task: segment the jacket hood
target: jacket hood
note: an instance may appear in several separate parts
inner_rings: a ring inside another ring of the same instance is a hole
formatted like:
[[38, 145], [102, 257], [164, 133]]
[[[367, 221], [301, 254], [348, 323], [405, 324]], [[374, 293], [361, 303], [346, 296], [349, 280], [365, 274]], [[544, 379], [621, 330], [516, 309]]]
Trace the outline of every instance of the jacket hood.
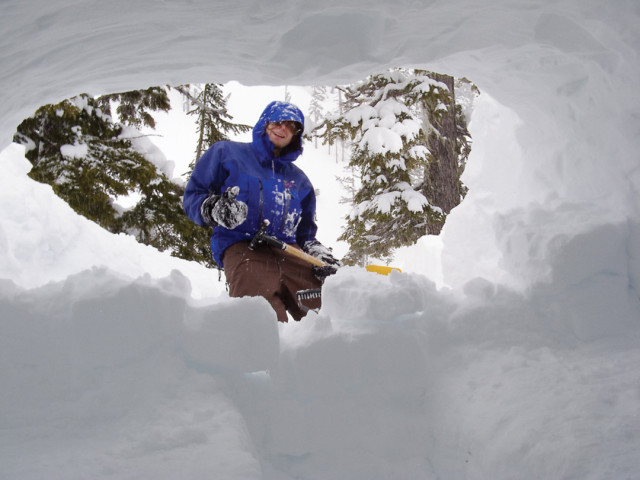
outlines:
[[[266, 132], [267, 124], [271, 122], [286, 121], [294, 121], [300, 123], [303, 131], [304, 129], [304, 116], [301, 110], [296, 106], [290, 103], [279, 101], [273, 101], [267, 105], [253, 129], [253, 146], [259, 153], [261, 158], [265, 160], [270, 160], [274, 158], [273, 152], [275, 147], [269, 138]], [[302, 131], [294, 136], [290, 144], [282, 150], [281, 154], [276, 161], [289, 162], [293, 162], [303, 152], [302, 143]]]

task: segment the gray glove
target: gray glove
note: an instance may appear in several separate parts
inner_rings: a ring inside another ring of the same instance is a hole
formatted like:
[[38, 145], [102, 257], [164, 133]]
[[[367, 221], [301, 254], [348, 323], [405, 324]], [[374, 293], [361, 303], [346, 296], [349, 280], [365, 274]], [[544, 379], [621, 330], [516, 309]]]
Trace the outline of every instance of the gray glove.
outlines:
[[306, 242], [302, 245], [302, 250], [308, 254], [312, 256], [321, 260], [328, 265], [338, 267], [342, 266], [342, 262], [333, 257], [332, 250], [328, 248], [323, 245], [318, 241], [314, 239]]
[[331, 249], [326, 247], [316, 240], [312, 240], [305, 242], [302, 246], [302, 250], [312, 256], [321, 260], [327, 265], [320, 267], [316, 266], [312, 267], [314, 276], [322, 282], [329, 276], [335, 274], [339, 267], [343, 266], [342, 262], [333, 257]]
[[201, 214], [204, 221], [209, 227], [221, 226], [228, 229], [233, 229], [245, 222], [248, 212], [248, 207], [246, 203], [236, 200], [240, 188], [236, 186], [230, 187], [221, 195], [212, 194], [201, 204]]

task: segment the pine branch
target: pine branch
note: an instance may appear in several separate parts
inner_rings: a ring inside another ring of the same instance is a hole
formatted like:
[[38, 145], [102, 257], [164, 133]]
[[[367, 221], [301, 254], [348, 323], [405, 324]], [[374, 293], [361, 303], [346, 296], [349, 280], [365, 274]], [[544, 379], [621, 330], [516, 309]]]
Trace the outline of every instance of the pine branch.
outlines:
[[228, 116], [227, 108], [215, 109], [207, 105], [191, 94], [188, 89], [188, 85], [186, 86], [169, 87], [173, 88], [186, 97], [195, 105], [200, 108], [208, 112], [215, 114], [219, 116]]

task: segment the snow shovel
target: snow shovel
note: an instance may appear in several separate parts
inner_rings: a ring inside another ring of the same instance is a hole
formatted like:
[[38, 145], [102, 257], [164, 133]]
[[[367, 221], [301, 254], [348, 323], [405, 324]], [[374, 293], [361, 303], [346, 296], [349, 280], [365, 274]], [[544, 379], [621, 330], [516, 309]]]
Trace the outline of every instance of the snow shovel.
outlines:
[[[265, 220], [254, 236], [249, 245], [249, 249], [253, 250], [259, 245], [264, 244], [283, 251], [287, 254], [294, 256], [305, 261], [314, 266], [321, 267], [329, 266], [325, 262], [302, 251], [266, 233], [269, 224], [269, 220]], [[301, 301], [315, 299], [321, 297], [321, 289], [307, 289], [309, 290], [298, 291], [296, 295], [299, 307], [306, 312], [310, 309], [303, 305]], [[401, 272], [399, 268], [375, 265], [369, 265], [365, 267], [367, 271], [383, 275], [389, 275], [391, 271], [395, 270]]]
[[392, 272], [390, 271], [395, 271], [402, 272], [402, 270], [398, 268], [394, 267], [375, 265], [367, 265], [365, 268], [367, 271], [387, 276]]
[[[329, 265], [317, 258], [310, 255], [305, 252], [285, 243], [275, 237], [265, 234], [269, 224], [269, 220], [265, 220], [254, 236], [249, 245], [250, 250], [254, 250], [258, 245], [265, 244], [271, 247], [279, 249], [290, 255], [294, 256], [307, 262], [314, 266], [323, 267]], [[368, 265], [365, 267], [367, 271], [383, 275], [389, 275], [391, 271], [403, 272], [400, 268], [386, 266], [374, 265]]]
[[[269, 224], [269, 220], [264, 220], [260, 227], [249, 244], [249, 248], [252, 250], [258, 246], [264, 244], [283, 251], [289, 255], [294, 256], [305, 261], [311, 265], [319, 267], [323, 267], [328, 266], [325, 262], [302, 251], [266, 233]], [[310, 289], [296, 292], [298, 305], [304, 312], [308, 312], [310, 308], [301, 303], [305, 300], [309, 300], [316, 299], [321, 297], [321, 289]]]
[[274, 237], [266, 234], [266, 230], [269, 225], [269, 221], [264, 219], [263, 223], [254, 236], [249, 245], [250, 250], [254, 250], [258, 245], [265, 244], [271, 247], [282, 250], [287, 254], [291, 255], [303, 260], [312, 265], [320, 267], [328, 266], [323, 261], [310, 255], [305, 252], [285, 243]]
[[[311, 310], [302, 303], [305, 300], [311, 300], [321, 298], [321, 291], [320, 287], [315, 289], [309, 289], [296, 292], [298, 304], [303, 311], [307, 312]], [[375, 265], [368, 265], [364, 268], [369, 272], [377, 273], [378, 274], [387, 276], [393, 271], [403, 272], [398, 268], [394, 267]]]

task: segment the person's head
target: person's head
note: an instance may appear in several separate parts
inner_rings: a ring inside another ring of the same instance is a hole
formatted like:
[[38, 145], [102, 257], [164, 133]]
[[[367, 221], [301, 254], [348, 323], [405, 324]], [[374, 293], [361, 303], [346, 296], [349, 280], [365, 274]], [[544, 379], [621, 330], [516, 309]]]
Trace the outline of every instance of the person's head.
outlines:
[[266, 137], [273, 146], [277, 156], [288, 152], [302, 151], [302, 142], [301, 138], [304, 127], [304, 116], [298, 107], [290, 103], [279, 101], [275, 101], [267, 105], [254, 129], [254, 136]]
[[266, 132], [269, 138], [274, 145], [275, 148], [281, 149], [289, 145], [295, 136], [301, 132], [301, 128], [299, 123], [291, 120], [283, 120], [285, 121], [268, 122], [266, 128]]

